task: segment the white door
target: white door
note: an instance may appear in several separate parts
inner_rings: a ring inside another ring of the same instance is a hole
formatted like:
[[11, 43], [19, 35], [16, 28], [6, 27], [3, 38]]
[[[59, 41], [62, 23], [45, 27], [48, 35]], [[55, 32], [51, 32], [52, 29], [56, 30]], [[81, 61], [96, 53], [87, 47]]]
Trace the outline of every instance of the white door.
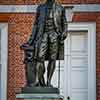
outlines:
[[67, 64], [66, 66], [67, 68], [68, 77], [67, 75], [68, 81], [68, 94], [70, 95], [68, 95], [71, 100], [88, 100], [88, 69], [89, 71], [88, 62], [88, 36], [87, 32], [70, 32], [68, 35], [68, 39], [66, 41], [67, 46], [65, 58], [66, 56], [67, 60], [66, 58], [67, 62], [66, 60]]
[[[95, 25], [93, 24], [72, 24], [70, 25], [69, 26], [69, 31], [67, 39], [65, 41], [64, 46], [65, 44], [64, 55], [64, 60], [61, 60], [60, 63], [60, 94], [65, 96], [65, 100], [96, 100], [96, 80], [95, 73], [96, 75], [95, 56]], [[57, 61], [56, 64], [56, 70], [53, 76], [52, 83], [53, 84], [57, 87], [58, 85], [58, 71], [59, 61]]]

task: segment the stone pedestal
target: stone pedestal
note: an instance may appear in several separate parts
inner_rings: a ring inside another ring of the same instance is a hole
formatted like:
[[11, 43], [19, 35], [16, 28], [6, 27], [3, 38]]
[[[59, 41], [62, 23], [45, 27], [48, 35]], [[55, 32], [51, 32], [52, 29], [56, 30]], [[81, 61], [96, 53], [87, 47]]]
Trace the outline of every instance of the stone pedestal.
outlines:
[[37, 94], [59, 94], [59, 89], [54, 87], [24, 87], [21, 89], [21, 93], [25, 93], [30, 94], [28, 93]]
[[58, 94], [29, 94], [25, 93], [27, 94], [16, 94], [16, 98], [20, 100], [20, 99], [27, 100], [63, 100], [64, 98], [64, 97]]
[[25, 87], [21, 88], [22, 89], [18, 92], [17, 90], [16, 94], [16, 98], [19, 100], [21, 99], [22, 100], [62, 100], [65, 98], [63, 96], [59, 94], [59, 89], [58, 88], [50, 87]]

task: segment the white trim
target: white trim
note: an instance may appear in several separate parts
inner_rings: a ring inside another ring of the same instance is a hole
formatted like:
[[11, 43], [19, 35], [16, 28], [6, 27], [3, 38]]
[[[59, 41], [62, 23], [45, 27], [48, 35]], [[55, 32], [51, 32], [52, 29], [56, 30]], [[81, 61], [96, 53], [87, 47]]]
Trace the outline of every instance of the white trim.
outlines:
[[63, 5], [66, 6], [73, 6], [73, 12], [100, 12], [100, 4], [72, 4], [70, 5]]
[[[18, 13], [16, 12], [23, 13], [31, 13], [36, 12], [36, 9], [38, 5], [0, 5], [0, 12], [3, 13]], [[66, 5], [68, 4], [62, 6], [73, 6], [73, 12], [100, 12], [100, 4], [74, 4], [68, 5], [70, 4]]]
[[0, 100], [7, 100], [7, 65], [8, 57], [7, 59], [8, 55], [8, 24], [6, 23], [0, 23], [1, 37], [1, 95]]
[[[83, 22], [85, 23], [69, 23], [68, 26], [68, 30], [71, 31], [87, 31], [88, 35], [88, 64], [89, 68], [88, 71], [89, 69], [88, 84], [89, 88], [88, 89], [89, 93], [88, 91], [88, 100], [96, 100], [96, 23], [89, 23], [85, 22], [87, 23]], [[67, 91], [66, 88], [67, 90], [66, 84], [68, 81], [66, 77], [64, 83], [65, 81], [65, 99], [66, 100], [68, 99], [66, 97], [69, 96], [70, 96], [70, 91]], [[65, 75], [63, 75], [68, 77], [68, 74], [66, 72], [68, 72], [68, 69], [66, 67], [66, 61], [64, 65], [66, 71], [65, 71]], [[67, 59], [67, 55], [66, 57], [65, 55], [65, 60]], [[65, 49], [67, 48], [65, 43]], [[66, 39], [65, 42], [66, 44]], [[64, 54], [66, 55], [66, 53]], [[70, 64], [70, 61], [69, 62]]]

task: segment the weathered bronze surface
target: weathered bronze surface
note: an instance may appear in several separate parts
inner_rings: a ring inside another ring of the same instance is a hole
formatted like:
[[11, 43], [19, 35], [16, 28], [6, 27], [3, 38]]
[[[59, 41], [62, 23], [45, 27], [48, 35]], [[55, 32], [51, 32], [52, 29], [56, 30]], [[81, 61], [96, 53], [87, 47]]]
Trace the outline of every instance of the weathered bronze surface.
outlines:
[[[61, 48], [63, 50], [61, 46], [62, 45], [63, 47], [64, 40], [67, 36], [67, 23], [65, 14], [65, 10], [64, 7], [63, 7], [54, 0], [48, 0], [43, 4], [39, 5], [37, 9], [37, 14], [35, 22], [33, 26], [32, 33], [32, 34], [29, 39], [27, 43], [23, 44], [21, 47], [25, 52], [25, 58], [24, 62], [26, 65], [26, 72], [27, 82], [27, 86], [35, 86], [48, 87], [52, 87], [51, 82], [51, 81], [55, 68], [56, 59], [63, 59], [59, 57], [59, 52]], [[45, 82], [44, 74], [45, 72], [45, 68], [44, 61], [47, 60], [49, 61], [47, 69], [47, 82]]]

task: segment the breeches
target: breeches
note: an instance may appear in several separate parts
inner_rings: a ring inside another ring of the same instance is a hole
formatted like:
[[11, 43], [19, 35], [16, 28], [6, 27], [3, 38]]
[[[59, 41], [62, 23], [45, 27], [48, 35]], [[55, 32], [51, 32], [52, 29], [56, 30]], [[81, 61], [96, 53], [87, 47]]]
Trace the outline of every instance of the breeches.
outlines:
[[47, 69], [47, 85], [50, 85], [52, 76], [55, 69], [55, 63], [57, 55], [58, 47], [58, 39], [57, 41], [58, 37], [58, 34], [55, 32], [45, 32], [43, 35], [39, 49], [38, 55], [38, 59], [36, 60], [39, 60], [36, 67], [37, 71], [38, 81], [39, 79], [40, 84], [44, 85], [45, 82], [44, 81], [45, 65], [44, 64], [45, 58], [48, 54], [48, 57], [47, 57], [49, 61]]
[[43, 35], [41, 43], [39, 48], [38, 57], [40, 59], [43, 61], [45, 60], [46, 55], [48, 55], [48, 57], [46, 57], [50, 60], [56, 60], [58, 48], [58, 42], [57, 37], [58, 39], [58, 34], [55, 32], [45, 32]]

